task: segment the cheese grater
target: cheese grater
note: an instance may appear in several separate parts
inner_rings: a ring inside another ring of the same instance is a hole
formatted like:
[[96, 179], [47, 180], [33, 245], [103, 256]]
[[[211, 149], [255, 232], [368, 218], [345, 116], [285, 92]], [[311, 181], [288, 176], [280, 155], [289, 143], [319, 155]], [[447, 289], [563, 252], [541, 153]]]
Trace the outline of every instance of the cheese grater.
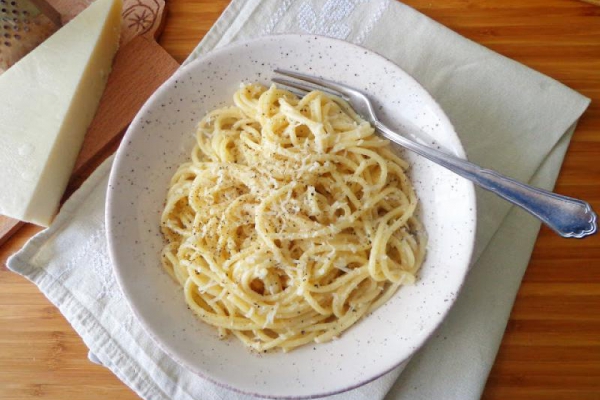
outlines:
[[60, 27], [60, 16], [52, 7], [42, 0], [0, 0], [0, 73], [6, 70], [42, 42]]

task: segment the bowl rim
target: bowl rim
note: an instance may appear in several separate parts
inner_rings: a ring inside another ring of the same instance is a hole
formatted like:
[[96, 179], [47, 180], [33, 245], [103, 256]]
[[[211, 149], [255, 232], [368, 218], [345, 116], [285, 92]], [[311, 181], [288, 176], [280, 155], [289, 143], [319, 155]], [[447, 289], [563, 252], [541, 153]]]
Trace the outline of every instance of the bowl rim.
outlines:
[[[469, 247], [464, 249], [466, 266], [463, 278], [456, 289], [456, 295], [449, 300], [449, 306], [440, 313], [440, 317], [432, 325], [432, 329], [417, 342], [408, 355], [379, 373], [358, 382], [331, 391], [308, 395], [292, 396], [271, 395], [243, 390], [210, 375], [205, 371], [185, 361], [171, 350], [169, 345], [158, 339], [147, 319], [139, 312], [126, 286], [126, 281], [118, 266], [117, 244], [113, 239], [116, 225], [112, 216], [114, 212], [118, 172], [125, 159], [125, 146], [120, 144], [115, 154], [109, 177], [105, 203], [105, 221], [108, 252], [117, 283], [134, 315], [143, 329], [160, 348], [180, 366], [209, 381], [234, 392], [270, 399], [311, 399], [324, 397], [346, 392], [367, 384], [381, 377], [401, 365], [407, 363], [428, 341], [438, 329], [454, 306], [461, 292], [473, 261], [477, 224], [477, 206], [475, 188], [473, 182], [467, 182], [464, 195], [472, 214], [468, 226], [471, 237], [464, 243]], [[236, 41], [210, 51], [192, 60], [187, 60], [166, 80], [151, 95], [136, 114], [120, 142], [127, 143], [133, 132], [139, 130], [142, 122], [140, 116], [145, 114], [148, 109], [152, 108], [156, 100], [164, 92], [168, 91], [179, 76], [198, 64], [209, 62], [220, 56], [254, 44], [272, 40], [291, 40], [311, 38], [318, 40], [330, 41], [338, 45], [349, 46], [364, 52], [370, 57], [376, 58], [403, 73], [403, 78], [416, 85], [429, 97], [431, 107], [441, 123], [448, 127], [458, 145], [452, 149], [459, 158], [468, 159], [461, 140], [449, 118], [431, 93], [411, 75], [391, 60], [375, 51], [344, 40], [321, 35], [307, 34], [282, 33], [257, 37], [249, 40]]]

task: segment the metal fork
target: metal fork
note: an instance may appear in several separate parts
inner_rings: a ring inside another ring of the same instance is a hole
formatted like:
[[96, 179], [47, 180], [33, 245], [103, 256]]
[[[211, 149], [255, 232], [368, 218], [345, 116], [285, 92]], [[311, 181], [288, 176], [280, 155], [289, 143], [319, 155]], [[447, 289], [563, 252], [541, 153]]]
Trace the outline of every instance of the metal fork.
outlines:
[[294, 89], [302, 94], [315, 90], [319, 90], [346, 100], [360, 116], [367, 119], [385, 138], [430, 160], [471, 181], [483, 188], [492, 192], [527, 211], [539, 219], [561, 236], [569, 238], [581, 238], [595, 233], [597, 229], [597, 217], [589, 204], [581, 200], [560, 195], [524, 184], [492, 170], [485, 169], [470, 162], [434, 149], [408, 139], [393, 131], [379, 120], [370, 100], [366, 94], [345, 84], [313, 76], [291, 71], [276, 69], [275, 73], [294, 80], [275, 77], [271, 80], [278, 84]]

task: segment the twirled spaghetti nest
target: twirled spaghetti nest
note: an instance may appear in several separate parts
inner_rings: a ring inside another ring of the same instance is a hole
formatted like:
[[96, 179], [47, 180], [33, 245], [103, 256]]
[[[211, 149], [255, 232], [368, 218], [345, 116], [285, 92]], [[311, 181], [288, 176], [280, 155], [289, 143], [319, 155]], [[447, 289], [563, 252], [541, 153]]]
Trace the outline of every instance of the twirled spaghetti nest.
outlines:
[[425, 236], [415, 213], [417, 201], [413, 188], [405, 173], [408, 165], [391, 150], [388, 142], [375, 135], [372, 127], [353, 112], [343, 101], [315, 91], [300, 99], [291, 93], [272, 86], [246, 85], [234, 95], [235, 106], [222, 108], [208, 113], [199, 124], [191, 161], [180, 166], [172, 179], [162, 219], [162, 230], [167, 241], [162, 258], [165, 268], [183, 287], [187, 304], [204, 321], [217, 327], [223, 336], [231, 332], [247, 345], [258, 351], [276, 348], [287, 350], [312, 341], [323, 342], [338, 336], [367, 313], [387, 301], [402, 284], [413, 282], [425, 253]]

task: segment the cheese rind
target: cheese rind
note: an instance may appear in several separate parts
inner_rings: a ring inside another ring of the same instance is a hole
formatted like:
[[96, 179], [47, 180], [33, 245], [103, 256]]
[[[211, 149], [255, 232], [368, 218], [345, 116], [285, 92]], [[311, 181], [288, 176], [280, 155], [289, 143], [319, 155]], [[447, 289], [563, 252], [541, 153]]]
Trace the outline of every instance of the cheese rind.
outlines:
[[74, 19], [0, 76], [0, 188], [0, 214], [41, 225], [48, 226], [57, 210], [70, 176], [87, 129], [92, 120], [100, 101], [118, 44], [120, 32], [122, 0], [97, 0]]

